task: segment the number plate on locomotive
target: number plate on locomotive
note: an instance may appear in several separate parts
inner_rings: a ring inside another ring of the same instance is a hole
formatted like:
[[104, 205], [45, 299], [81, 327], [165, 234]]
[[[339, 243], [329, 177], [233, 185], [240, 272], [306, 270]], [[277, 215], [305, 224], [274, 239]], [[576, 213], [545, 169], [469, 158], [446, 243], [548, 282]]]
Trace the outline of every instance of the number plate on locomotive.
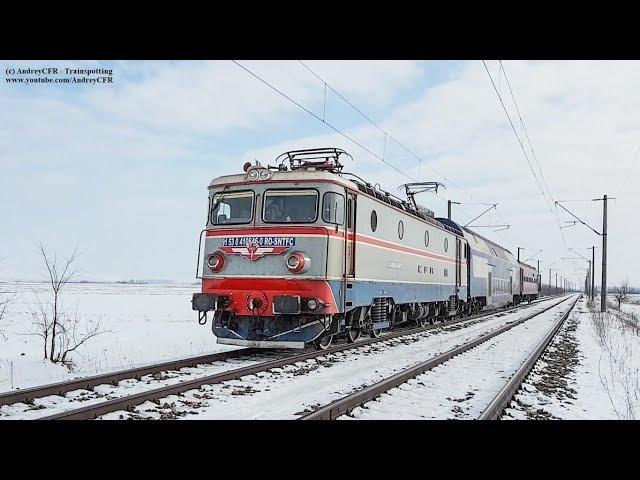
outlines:
[[221, 239], [220, 249], [227, 254], [234, 255], [240, 255], [249, 260], [256, 260], [268, 254], [282, 254], [291, 247], [295, 246], [295, 237], [282, 237], [270, 236], [268, 237], [230, 237]]

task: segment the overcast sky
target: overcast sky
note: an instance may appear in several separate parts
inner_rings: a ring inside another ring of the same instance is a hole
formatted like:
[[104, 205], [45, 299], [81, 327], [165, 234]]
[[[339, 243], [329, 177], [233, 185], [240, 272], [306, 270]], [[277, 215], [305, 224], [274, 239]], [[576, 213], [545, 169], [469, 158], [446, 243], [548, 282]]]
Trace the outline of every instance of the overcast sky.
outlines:
[[[229, 61], [195, 62], [0, 62], [2, 76], [7, 68], [54, 66], [74, 68], [113, 68], [114, 85], [18, 85], [0, 84], [0, 279], [34, 279], [43, 268], [33, 246], [38, 239], [60, 255], [68, 254], [77, 242], [83, 253], [80, 263], [86, 279], [154, 279], [193, 280], [199, 232], [204, 227], [208, 184], [215, 176], [240, 172], [244, 161], [256, 158], [265, 164], [287, 149], [324, 146], [341, 146], [355, 157], [347, 169], [394, 193], [408, 179], [297, 107]], [[488, 214], [475, 224], [510, 224], [512, 228], [497, 232], [485, 227], [477, 230], [513, 251], [521, 245], [523, 260], [541, 248], [541, 267], [552, 265], [581, 283], [586, 263], [560, 260], [577, 254], [565, 250], [565, 244], [588, 256], [587, 246], [602, 244], [600, 238], [582, 225], [562, 229], [564, 242], [551, 207], [544, 200], [482, 62], [309, 61], [304, 63], [424, 161], [420, 163], [397, 144], [383, 141], [385, 135], [330, 91], [323, 83], [296, 61], [240, 61], [247, 67], [306, 107], [375, 152], [413, 178], [442, 181], [447, 187], [440, 196], [464, 203], [454, 210], [454, 219], [464, 224], [488, 207], [481, 203], [498, 203], [497, 213]], [[609, 203], [609, 285], [628, 279], [640, 284], [640, 253], [637, 247], [640, 163], [632, 164], [640, 142], [640, 62], [504, 61], [504, 66], [538, 161], [554, 199], [587, 200], [607, 194], [618, 199]], [[498, 61], [486, 63], [530, 157], [530, 150]], [[598, 231], [602, 228], [602, 202], [578, 201], [564, 204]], [[440, 216], [446, 216], [446, 201], [426, 193], [419, 201]], [[596, 252], [596, 283], [600, 284], [600, 248]], [[559, 209], [560, 222], [572, 219]]]

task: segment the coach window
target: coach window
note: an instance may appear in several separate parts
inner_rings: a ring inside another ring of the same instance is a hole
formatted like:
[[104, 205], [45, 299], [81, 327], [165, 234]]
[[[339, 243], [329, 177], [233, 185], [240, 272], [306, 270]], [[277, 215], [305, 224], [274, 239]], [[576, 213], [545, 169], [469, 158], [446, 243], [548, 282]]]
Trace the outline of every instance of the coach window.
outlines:
[[215, 194], [212, 199], [210, 217], [211, 223], [215, 225], [224, 224], [242, 224], [251, 222], [252, 218], [254, 195], [254, 191], [237, 191], [235, 192], [227, 192]]
[[344, 221], [344, 196], [333, 192], [326, 192], [323, 197], [322, 218], [325, 222], [339, 225], [343, 225]]
[[448, 250], [448, 238], [445, 238], [444, 243], [444, 251], [447, 252]]
[[269, 223], [312, 223], [316, 221], [317, 215], [318, 191], [310, 189], [281, 189], [276, 190], [266, 190], [263, 203], [263, 221]]
[[377, 228], [377, 214], [375, 210], [372, 210], [371, 215], [371, 228], [372, 232], [375, 232]]
[[425, 231], [424, 239], [425, 247], [428, 247], [429, 245], [429, 232], [430, 231], [426, 230]]
[[399, 239], [402, 239], [404, 235], [404, 225], [402, 220], [400, 220], [398, 224], [398, 233]]

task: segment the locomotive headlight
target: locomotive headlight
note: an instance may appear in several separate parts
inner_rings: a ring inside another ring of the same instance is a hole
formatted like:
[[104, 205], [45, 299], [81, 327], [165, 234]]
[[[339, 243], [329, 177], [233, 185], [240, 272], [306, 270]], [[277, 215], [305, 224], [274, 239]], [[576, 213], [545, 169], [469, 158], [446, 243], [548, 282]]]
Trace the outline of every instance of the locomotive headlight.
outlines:
[[309, 299], [307, 302], [307, 306], [309, 310], [316, 310], [319, 304], [317, 300], [313, 299]]
[[219, 272], [224, 266], [225, 260], [223, 252], [216, 251], [207, 258], [207, 263], [212, 272]]
[[259, 176], [260, 180], [267, 180], [270, 176], [270, 171], [266, 169], [264, 169], [259, 171]]
[[254, 181], [258, 180], [259, 176], [259, 174], [258, 170], [254, 170], [256, 169], [249, 171], [247, 178], [250, 181]]
[[302, 252], [293, 252], [285, 258], [285, 263], [288, 269], [293, 273], [297, 274], [302, 273], [308, 269], [311, 263], [310, 259], [307, 255]]

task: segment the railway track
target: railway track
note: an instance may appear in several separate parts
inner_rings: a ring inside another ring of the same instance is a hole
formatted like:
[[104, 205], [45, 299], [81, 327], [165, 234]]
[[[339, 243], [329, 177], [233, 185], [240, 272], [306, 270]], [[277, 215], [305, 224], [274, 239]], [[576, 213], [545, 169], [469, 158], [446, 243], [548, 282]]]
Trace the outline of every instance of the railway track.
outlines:
[[531, 354], [494, 398], [493, 400], [481, 414], [477, 419], [484, 420], [495, 420], [499, 419], [506, 408], [507, 408], [538, 360], [540, 359], [560, 329], [571, 313], [580, 297], [579, 295], [571, 306], [556, 323], [546, 336], [542, 339]]
[[[142, 392], [111, 399], [105, 401], [44, 416], [37, 417], [37, 419], [92, 419], [111, 412], [130, 409], [146, 401], [156, 401], [169, 395], [178, 394], [209, 384], [215, 384], [323, 356], [392, 340], [439, 328], [440, 324], [423, 327], [405, 328], [385, 334], [378, 338], [364, 339], [352, 344], [339, 344], [322, 351], [303, 351], [302, 353], [288, 354], [278, 351], [273, 358], [240, 368], [235, 368], [209, 375], [200, 376], [194, 379], [183, 381], [179, 383], [146, 390]], [[115, 385], [122, 380], [139, 379], [144, 376], [221, 361], [250, 359], [262, 356], [273, 357], [275, 352], [258, 349], [240, 349], [231, 351], [156, 364], [68, 381], [4, 393], [0, 395], [0, 406], [21, 402], [28, 403], [36, 399], [51, 395], [63, 395], [72, 391], [83, 389], [92, 389], [99, 385], [110, 384]], [[497, 310], [486, 311], [476, 315], [461, 318], [445, 323], [449, 326], [519, 309], [550, 299], [544, 298], [526, 305]]]
[[[300, 417], [301, 420], [333, 420], [377, 398], [381, 395], [434, 368], [449, 361], [455, 357], [468, 351], [540, 315], [570, 299], [566, 298], [561, 301], [533, 314], [518, 320], [411, 367], [405, 369], [396, 374], [330, 403]], [[478, 418], [483, 420], [490, 419], [497, 419], [508, 405], [533, 366], [543, 353], [570, 313], [580, 297], [576, 296], [571, 305], [537, 346], [515, 373], [484, 410]]]
[[112, 384], [128, 379], [139, 379], [143, 376], [156, 374], [164, 371], [175, 370], [220, 361], [245, 357], [260, 353], [259, 349], [238, 349], [219, 353], [190, 357], [185, 359], [170, 361], [107, 373], [39, 386], [5, 392], [0, 394], [0, 406], [18, 403], [29, 403], [38, 398], [53, 395], [62, 395], [75, 390], [84, 389], [89, 390], [99, 385]]

